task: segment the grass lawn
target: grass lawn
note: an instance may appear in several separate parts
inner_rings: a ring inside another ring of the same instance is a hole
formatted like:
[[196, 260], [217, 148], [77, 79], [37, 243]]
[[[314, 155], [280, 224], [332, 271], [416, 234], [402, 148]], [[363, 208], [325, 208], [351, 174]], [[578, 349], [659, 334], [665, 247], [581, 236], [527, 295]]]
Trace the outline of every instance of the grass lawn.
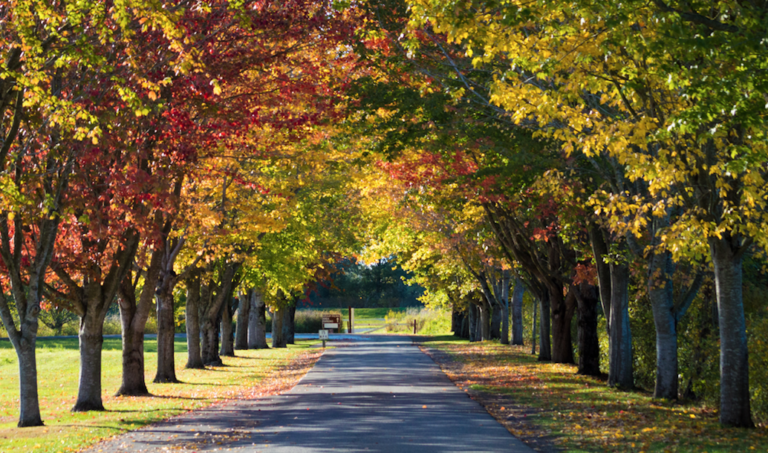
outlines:
[[186, 361], [186, 343], [178, 340], [175, 345], [177, 374], [182, 384], [152, 384], [156, 368], [156, 341], [148, 339], [145, 346], [146, 380], [153, 397], [113, 397], [121, 383], [121, 350], [120, 339], [104, 339], [102, 384], [105, 412], [70, 413], [76, 398], [79, 366], [78, 339], [38, 340], [38, 362], [41, 411], [46, 427], [16, 429], [18, 414], [18, 367], [15, 353], [10, 342], [0, 341], [0, 451], [4, 453], [23, 452], [64, 452], [78, 450], [103, 438], [113, 436], [174, 415], [229, 399], [240, 399], [275, 393], [288, 388], [309, 369], [319, 355], [317, 349], [310, 349], [310, 345], [317, 341], [299, 341], [287, 349], [271, 350], [236, 351], [237, 358], [223, 358], [225, 366], [202, 370], [186, 370], [182, 368]]
[[448, 353], [454, 362], [444, 368], [454, 382], [477, 396], [497, 419], [517, 424], [509, 430], [523, 439], [546, 438], [564, 451], [604, 451], [749, 452], [753, 451], [768, 452], [768, 426], [750, 430], [721, 428], [714, 409], [695, 404], [672, 403], [654, 399], [646, 392], [625, 392], [614, 390], [599, 379], [575, 375], [576, 367], [571, 365], [540, 363], [530, 353], [530, 346], [504, 346], [495, 342], [469, 343], [453, 336], [425, 338], [423, 345]]

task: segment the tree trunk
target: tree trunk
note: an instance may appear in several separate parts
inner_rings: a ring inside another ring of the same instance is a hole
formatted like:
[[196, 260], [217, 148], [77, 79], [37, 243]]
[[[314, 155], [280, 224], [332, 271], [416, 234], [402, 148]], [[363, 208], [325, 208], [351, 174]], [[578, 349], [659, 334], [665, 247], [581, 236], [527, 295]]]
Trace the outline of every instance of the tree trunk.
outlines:
[[470, 302], [468, 309], [468, 330], [469, 328], [468, 338], [470, 342], [474, 342], [478, 341], [478, 334], [477, 336], [478, 328], [478, 313], [479, 309], [475, 304]]
[[283, 326], [284, 324], [284, 320], [287, 310], [286, 306], [275, 309], [272, 315], [272, 348], [283, 348], [287, 347], [286, 339], [285, 339]]
[[132, 328], [133, 321], [135, 313], [132, 313], [128, 310], [124, 309], [124, 304], [121, 302], [120, 306], [122, 330], [122, 382], [116, 396], [145, 396], [149, 395], [145, 380], [144, 353], [144, 329], [136, 329]]
[[219, 355], [218, 346], [218, 330], [216, 327], [216, 318], [211, 318], [206, 320], [205, 320], [201, 326], [202, 334], [202, 360], [205, 365], [212, 366], [221, 366], [223, 363]]
[[480, 308], [480, 340], [485, 341], [490, 340], [491, 320], [491, 304], [485, 299], [483, 304]]
[[103, 337], [103, 324], [104, 318], [90, 312], [80, 319], [79, 341], [80, 359], [80, 368], [77, 400], [72, 410], [73, 412], [100, 411], [104, 410], [102, 399], [101, 372]]
[[556, 363], [574, 363], [574, 357], [572, 343], [571, 328], [571, 324], [573, 313], [572, 304], [568, 304], [564, 295], [562, 285], [552, 285], [549, 292], [550, 296], [552, 316], [552, 336], [553, 340], [552, 357], [552, 361]]
[[266, 339], [266, 306], [260, 293], [256, 289], [252, 289], [250, 301], [251, 307], [249, 317], [248, 345], [250, 349], [265, 349], [269, 348]]
[[542, 292], [542, 296], [540, 300], [540, 315], [539, 338], [540, 343], [538, 361], [552, 361], [552, 353], [550, 337], [550, 331], [551, 327], [550, 322], [550, 305], [549, 294], [546, 290]]
[[589, 229], [589, 237], [596, 265], [600, 299], [606, 321], [606, 331], [610, 336], [611, 302], [611, 277], [610, 266], [605, 260], [605, 256], [607, 256], [609, 251], [602, 229], [593, 223]]
[[[523, 332], [523, 305], [524, 287], [520, 279], [515, 279], [515, 280], [511, 304], [512, 308], [512, 345], [524, 345]], [[534, 336], [535, 334], [535, 325], [534, 327]]]
[[22, 427], [42, 426], [43, 422], [41, 418], [39, 402], [37, 376], [35, 340], [35, 335], [30, 338], [23, 338], [19, 346], [16, 351], [19, 362], [20, 406], [20, 411], [19, 420], [17, 426]]
[[452, 302], [451, 307], [451, 332], [458, 336], [458, 333], [460, 329], [460, 315], [456, 304]]
[[609, 350], [610, 361], [609, 378], [609, 385], [625, 389], [634, 389], [632, 354], [632, 344], [628, 310], [629, 290], [629, 266], [625, 263], [611, 263], [610, 267], [611, 281], [611, 296]]
[[162, 285], [156, 295], [157, 311], [157, 325], [158, 329], [157, 338], [157, 372], [153, 382], [158, 383], [175, 383], [179, 382], [175, 373], [175, 360], [174, 349], [175, 331], [174, 310], [173, 285]]
[[509, 317], [509, 310], [510, 306], [509, 301], [509, 294], [510, 278], [509, 271], [503, 271], [500, 283], [501, 285], [501, 291], [500, 300], [502, 308], [501, 344], [510, 344], [509, 335], [510, 326]]
[[248, 291], [240, 291], [239, 298], [239, 302], [237, 311], [236, 334], [234, 347], [238, 350], [244, 350], [248, 349], [248, 339], [249, 319], [251, 303], [250, 302], [252, 289]]
[[720, 337], [720, 423], [725, 426], [744, 427], [755, 427], [751, 417], [749, 383], [749, 370], [747, 342], [742, 290], [742, 258], [734, 245], [739, 242], [726, 232], [721, 239], [710, 238], [710, 249], [715, 271], [715, 279]]
[[285, 340], [287, 344], [295, 344], [295, 321], [296, 307], [295, 302], [288, 310], [284, 319], [284, 330]]
[[578, 296], [576, 299], [578, 306], [578, 341], [579, 353], [578, 374], [594, 376], [600, 376], [600, 356], [598, 330], [598, 312], [597, 307], [599, 303], [598, 292], [596, 286], [583, 282], [571, 289], [575, 292], [578, 291]]
[[[202, 358], [205, 365], [219, 366], [223, 364], [219, 355], [219, 331], [223, 308], [225, 304], [230, 305], [234, 288], [238, 285], [235, 278], [241, 264], [233, 261], [224, 265], [219, 276], [219, 282], [215, 297], [213, 297], [213, 289], [216, 285], [213, 280], [209, 280], [208, 284], [201, 286], [201, 326], [203, 339], [202, 350]], [[205, 287], [205, 292], [202, 291]]]
[[654, 320], [656, 336], [656, 379], [654, 393], [654, 398], [662, 398], [673, 400], [678, 398], [679, 390], [679, 381], [677, 321], [675, 311], [673, 287], [671, 276], [671, 255], [667, 252], [662, 252], [653, 255], [649, 260], [648, 275], [648, 294], [652, 309]]
[[234, 343], [232, 313], [232, 302], [228, 300], [222, 305], [221, 312], [221, 343], [220, 356], [234, 357]]
[[200, 334], [199, 307], [199, 303], [201, 296], [201, 278], [199, 272], [193, 271], [186, 280], [187, 292], [185, 316], [188, 352], [188, 359], [185, 368], [192, 369], [204, 369], [204, 364], [201, 353]]
[[147, 321], [150, 313], [156, 285], [160, 276], [163, 252], [163, 248], [158, 247], [152, 253], [149, 265], [144, 272], [144, 285], [137, 300], [136, 293], [136, 287], [139, 279], [133, 279], [132, 272], [128, 272], [120, 283], [120, 288], [118, 292], [118, 303], [121, 321], [122, 341], [122, 382], [116, 396], [144, 396], [149, 395], [145, 380], [144, 336]]
[[491, 311], [491, 316], [489, 334], [489, 339], [501, 339], [502, 310], [501, 301], [495, 298], [493, 303], [490, 305]]
[[533, 304], [532, 328], [531, 333], [532, 343], [531, 354], [534, 355], [536, 354], [537, 333], [537, 329], [536, 329], [538, 305], [535, 301]]

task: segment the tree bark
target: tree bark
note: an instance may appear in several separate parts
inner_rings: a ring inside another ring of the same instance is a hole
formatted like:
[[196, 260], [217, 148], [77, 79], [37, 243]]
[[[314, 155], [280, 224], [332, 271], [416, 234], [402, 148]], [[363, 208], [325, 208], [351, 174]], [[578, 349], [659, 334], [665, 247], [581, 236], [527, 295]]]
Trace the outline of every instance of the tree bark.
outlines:
[[[78, 396], [72, 411], [77, 412], [95, 410], [104, 410], [102, 399], [101, 370], [103, 335], [103, 324], [109, 307], [114, 300], [129, 270], [138, 248], [139, 234], [133, 230], [124, 232], [122, 246], [115, 254], [115, 259], [106, 274], [102, 274], [103, 270], [95, 263], [91, 264], [88, 275], [84, 278], [82, 287], [73, 288], [80, 316], [79, 342], [80, 352], [80, 370], [78, 386]], [[68, 282], [70, 287], [75, 286], [74, 280], [58, 268], [57, 274]], [[95, 276], [106, 275], [102, 280]]]
[[552, 361], [552, 353], [550, 335], [551, 328], [550, 313], [550, 306], [549, 293], [544, 291], [540, 300], [539, 342], [540, 342], [538, 361]]
[[479, 308], [474, 303], [470, 302], [468, 310], [469, 311], [468, 320], [469, 332], [468, 336], [470, 342], [474, 342], [479, 341], [478, 329], [479, 321]]
[[42, 426], [43, 422], [40, 415], [37, 376], [35, 340], [33, 337], [32, 342], [25, 340], [17, 352], [17, 356], [19, 361], [20, 391], [20, 411], [18, 427], [23, 427]]
[[536, 354], [537, 332], [536, 326], [537, 322], [537, 313], [539, 304], [535, 302], [531, 305], [533, 305], [532, 328], [531, 333], [532, 343], [531, 354], [534, 355]]
[[480, 307], [480, 341], [486, 341], [491, 339], [490, 333], [491, 327], [491, 304], [485, 299], [483, 299], [483, 303]]
[[210, 366], [221, 366], [223, 363], [219, 355], [218, 347], [219, 333], [216, 325], [217, 323], [217, 319], [212, 317], [207, 319], [201, 324], [201, 329], [203, 333], [202, 350], [202, 359], [204, 364]]
[[220, 356], [234, 357], [234, 339], [233, 330], [232, 301], [228, 300], [222, 305], [221, 318], [221, 343]]
[[728, 233], [724, 233], [721, 238], [713, 238], [709, 240], [712, 259], [714, 265], [720, 339], [720, 424], [727, 426], [753, 428], [754, 424], [751, 417], [749, 383], [749, 369], [747, 341], [742, 289], [742, 259], [739, 240]]
[[285, 340], [287, 344], [295, 344], [295, 324], [296, 304], [294, 303], [287, 311], [284, 320], [284, 330]]
[[157, 372], [153, 382], [158, 383], [175, 383], [179, 382], [175, 373], [175, 329], [174, 310], [173, 285], [167, 283], [160, 286], [156, 295], [157, 309], [157, 323], [158, 327], [157, 340]]
[[523, 332], [523, 307], [524, 287], [520, 279], [515, 279], [515, 280], [511, 304], [512, 308], [512, 345], [524, 345]]
[[654, 393], [654, 398], [678, 399], [679, 390], [678, 339], [674, 300], [673, 287], [671, 276], [671, 255], [667, 252], [655, 253], [649, 260], [648, 275], [648, 293], [651, 304], [654, 320], [656, 336], [656, 379]]
[[287, 311], [287, 307], [281, 307], [276, 309], [272, 314], [272, 348], [286, 348], [287, 346], [283, 328], [285, 315]]
[[586, 282], [582, 282], [577, 286], [573, 286], [571, 290], [576, 298], [578, 306], [578, 341], [579, 353], [578, 374], [594, 376], [600, 376], [600, 356], [598, 330], [598, 312], [597, 307], [599, 303], [598, 291], [596, 287]]
[[185, 368], [190, 369], [204, 369], [204, 365], [201, 354], [200, 335], [199, 308], [199, 303], [201, 296], [201, 277], [199, 271], [193, 271], [189, 275], [185, 282], [187, 289], [185, 316], [188, 352], [188, 359]]
[[248, 349], [248, 339], [249, 319], [251, 303], [250, 300], [253, 289], [246, 291], [240, 291], [239, 298], [239, 302], [237, 312], [235, 343], [234, 347], [238, 350], [244, 350]]
[[502, 314], [503, 310], [500, 301], [495, 297], [491, 305], [491, 319], [490, 324], [489, 335], [490, 339], [501, 339], [501, 334]]
[[251, 292], [250, 302], [251, 306], [249, 317], [248, 343], [249, 349], [269, 349], [266, 339], [266, 305], [261, 294], [258, 290], [254, 289]]
[[103, 337], [103, 317], [89, 314], [81, 318], [79, 336], [80, 366], [78, 392], [76, 403], [72, 410], [73, 412], [96, 411], [103, 411], [101, 373]]
[[502, 310], [501, 344], [510, 344], [509, 333], [510, 328], [509, 315], [509, 294], [510, 278], [509, 271], [502, 271], [502, 276], [500, 280], [501, 290], [500, 299]]
[[552, 354], [552, 361], [556, 363], [574, 363], [574, 357], [572, 344], [571, 325], [574, 303], [567, 303], [566, 297], [563, 294], [563, 289], [562, 285], [556, 284], [552, 284], [549, 291], [552, 315], [552, 337], [553, 341]]
[[625, 263], [610, 263], [611, 283], [611, 296], [609, 350], [610, 363], [609, 368], [609, 385], [628, 390], [634, 388], [632, 353], [632, 343], [628, 309], [629, 293], [629, 266]]
[[233, 289], [237, 285], [235, 281], [235, 276], [239, 269], [240, 263], [231, 262], [224, 265], [219, 278], [220, 282], [215, 298], [214, 299], [212, 289], [215, 284], [213, 281], [209, 281], [206, 297], [201, 297], [201, 303], [208, 303], [203, 308], [203, 315], [201, 321], [201, 327], [203, 340], [202, 349], [202, 360], [205, 365], [219, 366], [223, 364], [219, 355], [219, 333], [220, 319], [223, 304], [228, 303], [232, 296]]
[[608, 253], [608, 247], [602, 229], [593, 223], [589, 229], [589, 237], [596, 265], [598, 281], [600, 300], [606, 321], [606, 331], [610, 336], [611, 304], [611, 280], [610, 265], [604, 260]]
[[145, 380], [144, 337], [145, 329], [151, 308], [154, 292], [154, 288], [158, 280], [161, 269], [163, 250], [159, 247], [152, 252], [149, 265], [145, 271], [144, 285], [137, 301], [136, 298], [136, 286], [138, 278], [132, 280], [132, 272], [128, 272], [121, 283], [118, 300], [121, 321], [122, 335], [122, 382], [116, 396], [144, 396], [149, 395]]

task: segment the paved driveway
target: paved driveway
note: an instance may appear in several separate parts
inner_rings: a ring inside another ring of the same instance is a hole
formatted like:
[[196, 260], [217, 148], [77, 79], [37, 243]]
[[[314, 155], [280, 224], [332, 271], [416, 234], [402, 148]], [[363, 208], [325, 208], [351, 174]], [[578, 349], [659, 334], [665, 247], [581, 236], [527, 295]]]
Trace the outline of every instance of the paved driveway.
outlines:
[[95, 447], [92, 452], [145, 451], [211, 451], [218, 450], [244, 452], [359, 452], [532, 452], [494, 420], [482, 407], [453, 385], [440, 369], [406, 337], [384, 336], [368, 336], [369, 341], [356, 342], [327, 351], [315, 366], [291, 392], [280, 396], [225, 404], [194, 412], [148, 428], [125, 435]]

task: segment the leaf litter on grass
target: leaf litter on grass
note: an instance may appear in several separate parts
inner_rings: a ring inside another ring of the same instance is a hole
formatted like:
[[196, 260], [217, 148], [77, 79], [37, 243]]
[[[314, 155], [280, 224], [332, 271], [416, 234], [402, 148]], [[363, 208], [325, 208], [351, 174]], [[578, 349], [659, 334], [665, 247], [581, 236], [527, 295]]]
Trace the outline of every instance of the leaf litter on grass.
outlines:
[[465, 390], [515, 435], [537, 450], [584, 451], [656, 451], [711, 452], [754, 451], [768, 452], [768, 430], [764, 428], [749, 430], [720, 427], [715, 409], [703, 405], [671, 402], [653, 399], [650, 393], [639, 391], [625, 392], [610, 388], [601, 379], [577, 375], [575, 365], [541, 363], [528, 353], [530, 347], [501, 345], [495, 342], [469, 343], [435, 342], [423, 344], [422, 348], [436, 360], [455, 384]]

